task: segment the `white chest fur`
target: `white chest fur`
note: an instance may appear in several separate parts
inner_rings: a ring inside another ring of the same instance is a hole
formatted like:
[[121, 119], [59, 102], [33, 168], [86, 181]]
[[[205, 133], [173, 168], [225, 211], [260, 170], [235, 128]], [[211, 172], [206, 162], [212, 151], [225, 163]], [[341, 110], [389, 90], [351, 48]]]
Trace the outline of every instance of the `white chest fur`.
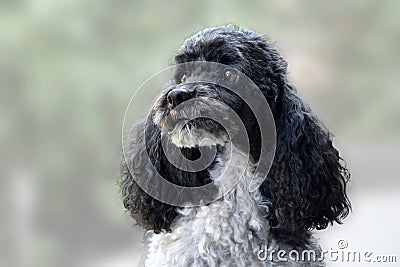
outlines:
[[[148, 256], [146, 262], [146, 266], [255, 266], [255, 262], [261, 263], [257, 258], [257, 253], [264, 242], [263, 237], [268, 236], [268, 224], [261, 215], [260, 209], [267, 208], [261, 204], [262, 197], [258, 191], [249, 192], [248, 187], [249, 180], [252, 176], [250, 171], [242, 168], [244, 162], [235, 162], [225, 171], [222, 162], [216, 170], [209, 171], [212, 177], [219, 176], [222, 172], [224, 177], [220, 177], [215, 180], [223, 180], [223, 186], [244, 174], [234, 189], [220, 200], [205, 206], [181, 209], [170, 233], [150, 234], [149, 241]], [[247, 160], [246, 156], [236, 154], [236, 160]]]

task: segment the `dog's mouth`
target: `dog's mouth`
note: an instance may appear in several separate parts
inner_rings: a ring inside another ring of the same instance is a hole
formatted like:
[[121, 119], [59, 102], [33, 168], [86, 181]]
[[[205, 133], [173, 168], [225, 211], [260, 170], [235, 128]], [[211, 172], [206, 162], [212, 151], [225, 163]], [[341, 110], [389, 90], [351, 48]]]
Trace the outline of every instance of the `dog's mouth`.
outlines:
[[229, 118], [227, 109], [230, 109], [226, 105], [214, 99], [203, 97], [196, 97], [185, 102], [172, 109], [164, 108], [157, 109], [152, 120], [161, 130], [163, 135], [168, 136], [175, 145], [179, 147], [191, 147], [217, 145], [223, 145], [230, 140], [228, 132], [233, 132], [230, 130], [235, 129], [234, 124]]
[[179, 147], [195, 147], [204, 146], [223, 145], [229, 140], [228, 135], [225, 129], [217, 122], [211, 119], [207, 118], [198, 118], [192, 119], [184, 118], [180, 118], [174, 121], [168, 120], [163, 129], [162, 127], [162, 133], [168, 135], [174, 144]]

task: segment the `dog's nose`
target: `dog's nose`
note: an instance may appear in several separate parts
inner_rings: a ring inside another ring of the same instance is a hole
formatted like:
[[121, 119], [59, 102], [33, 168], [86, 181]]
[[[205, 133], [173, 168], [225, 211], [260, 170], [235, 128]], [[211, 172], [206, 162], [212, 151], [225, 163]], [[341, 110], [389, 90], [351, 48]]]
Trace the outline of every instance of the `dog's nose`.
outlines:
[[191, 98], [191, 94], [188, 90], [180, 88], [176, 89], [174, 89], [170, 91], [167, 95], [167, 99], [169, 107], [172, 108], [176, 107], [176, 106], [185, 101]]

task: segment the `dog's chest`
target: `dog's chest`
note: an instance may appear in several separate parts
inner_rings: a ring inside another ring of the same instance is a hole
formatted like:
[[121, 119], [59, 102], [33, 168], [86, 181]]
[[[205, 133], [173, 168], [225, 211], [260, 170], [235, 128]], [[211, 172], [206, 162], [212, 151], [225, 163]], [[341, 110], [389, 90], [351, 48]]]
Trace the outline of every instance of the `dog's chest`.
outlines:
[[[152, 234], [149, 238], [149, 251], [146, 262], [147, 266], [256, 266], [257, 258], [257, 253], [268, 235], [268, 225], [261, 213], [262, 205], [260, 192], [249, 192], [248, 187], [249, 172], [244, 172], [245, 174], [233, 190], [222, 199], [208, 205], [194, 208], [183, 208], [173, 226], [172, 232], [168, 233]], [[229, 172], [225, 172], [224, 175], [239, 175], [242, 171], [231, 167]], [[211, 176], [217, 174], [210, 172]]]
[[[154, 234], [150, 237], [149, 254], [148, 264], [155, 260], [157, 264], [149, 264], [149, 266], [191, 266], [226, 266], [246, 266], [245, 262], [252, 258], [251, 263], [256, 261], [257, 252], [260, 248], [263, 242], [260, 238], [262, 232], [266, 230], [263, 220], [252, 213], [257, 208], [254, 203], [248, 203], [250, 207], [233, 207], [227, 203], [223, 202], [192, 209], [185, 209], [181, 211], [181, 215], [177, 220], [173, 231], [169, 233]], [[233, 257], [235, 260], [235, 265], [230, 264]], [[238, 260], [243, 262], [243, 264], [239, 264]]]

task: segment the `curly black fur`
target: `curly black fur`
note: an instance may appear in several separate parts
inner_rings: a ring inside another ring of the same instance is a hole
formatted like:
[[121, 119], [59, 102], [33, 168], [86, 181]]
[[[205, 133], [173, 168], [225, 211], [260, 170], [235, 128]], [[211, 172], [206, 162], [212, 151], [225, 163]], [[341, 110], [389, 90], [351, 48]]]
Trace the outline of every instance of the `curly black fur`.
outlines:
[[[130, 146], [126, 148], [125, 154], [131, 157], [122, 159], [121, 168], [121, 189], [123, 197], [123, 204], [137, 223], [146, 229], [151, 229], [157, 232], [164, 230], [169, 230], [173, 219], [177, 216], [176, 207], [161, 202], [148, 195], [137, 183], [137, 179], [149, 180], [156, 175], [153, 171], [150, 165], [154, 166], [156, 171], [165, 179], [175, 184], [188, 187], [205, 185], [211, 182], [207, 170], [196, 172], [197, 173], [183, 171], [172, 165], [166, 157], [162, 149], [161, 142], [161, 130], [150, 120], [145, 123], [141, 122], [133, 127], [130, 143]], [[195, 159], [199, 157], [197, 149], [182, 148], [182, 153], [189, 159]], [[143, 136], [143, 126], [146, 130], [146, 137]], [[151, 185], [155, 187], [158, 185]]]
[[[232, 66], [247, 75], [260, 89], [267, 100], [274, 116], [277, 132], [277, 148], [273, 164], [268, 175], [260, 189], [264, 197], [272, 203], [273, 213], [265, 215], [273, 226], [272, 233], [279, 239], [296, 246], [301, 246], [307, 243], [310, 228], [323, 229], [333, 222], [339, 223], [349, 212], [350, 204], [346, 194], [346, 184], [349, 179], [349, 174], [342, 162], [338, 152], [332, 145], [332, 136], [307, 105], [297, 96], [294, 88], [287, 80], [287, 63], [274, 46], [259, 34], [232, 26], [224, 26], [204, 30], [187, 39], [174, 58], [174, 63], [182, 63], [194, 61], [210, 61]], [[154, 174], [150, 172], [144, 173], [143, 165], [150, 164], [145, 159], [147, 150], [152, 162], [162, 177], [176, 184], [187, 186], [198, 186], [211, 182], [207, 171], [193, 173], [180, 170], [169, 163], [161, 149], [160, 128], [150, 120], [147, 124], [140, 123], [132, 132], [132, 144], [125, 154], [130, 156], [122, 161], [122, 177], [121, 184], [124, 204], [140, 226], [157, 231], [169, 230], [177, 214], [177, 207], [162, 203], [146, 194], [137, 184], [135, 179], [146, 179]], [[219, 97], [236, 111], [244, 122], [249, 136], [251, 156], [255, 162], [260, 158], [260, 130], [253, 114], [248, 106], [231, 92], [219, 90]], [[196, 157], [197, 148], [189, 148], [183, 152], [189, 157]], [[140, 134], [142, 127], [146, 127], [147, 148], [143, 144], [143, 138]]]

